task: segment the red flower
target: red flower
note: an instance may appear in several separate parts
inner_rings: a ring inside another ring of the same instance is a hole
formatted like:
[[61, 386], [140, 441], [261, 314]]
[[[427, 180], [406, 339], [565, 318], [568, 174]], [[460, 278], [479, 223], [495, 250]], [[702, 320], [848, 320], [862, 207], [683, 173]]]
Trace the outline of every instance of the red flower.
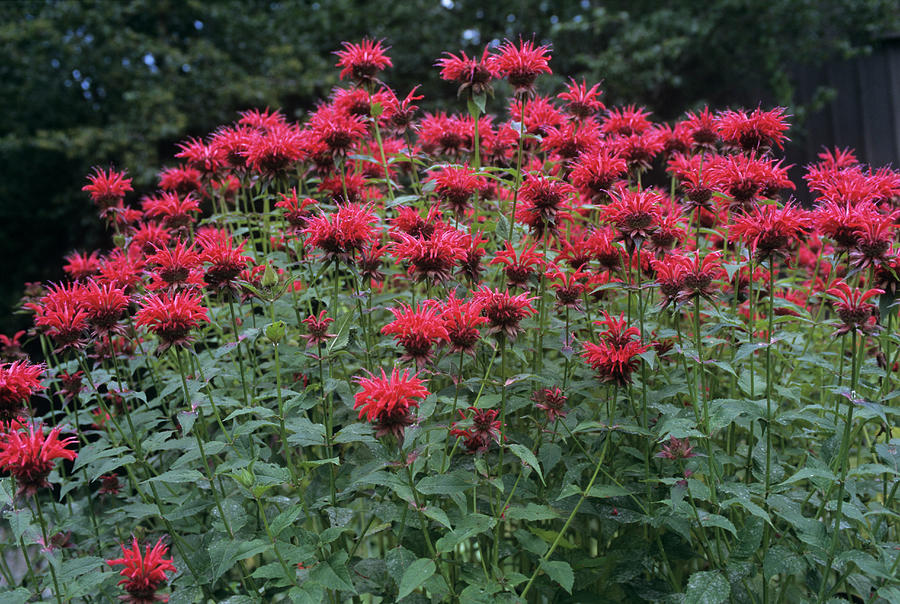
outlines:
[[784, 134], [789, 128], [786, 118], [785, 109], [779, 106], [769, 111], [762, 111], [760, 107], [749, 114], [742, 111], [729, 110], [722, 113], [716, 118], [718, 131], [723, 141], [746, 151], [765, 151], [775, 146], [782, 148], [784, 141], [789, 140]]
[[603, 340], [599, 345], [591, 342], [584, 342], [582, 356], [591, 366], [601, 381], [605, 383], [614, 383], [620, 386], [624, 386], [631, 383], [631, 374], [637, 368], [639, 360], [638, 356], [649, 349], [649, 346], [643, 345], [636, 341], [630, 341], [622, 345], [617, 345]]
[[566, 111], [571, 115], [580, 119], [584, 119], [592, 116], [605, 108], [604, 104], [598, 98], [602, 93], [597, 83], [588, 89], [585, 80], [580, 84], [573, 79], [566, 85], [566, 91], [557, 95], [557, 98], [565, 101]]
[[241, 242], [236, 248], [231, 236], [227, 231], [210, 228], [201, 230], [197, 234], [196, 239], [201, 248], [200, 258], [202, 262], [211, 264], [206, 268], [204, 279], [208, 287], [215, 291], [219, 291], [235, 287], [235, 281], [243, 270], [253, 261], [250, 257], [242, 255], [245, 242]]
[[333, 318], [325, 316], [327, 311], [323, 309], [318, 316], [311, 315], [302, 321], [307, 326], [308, 334], [299, 336], [307, 342], [307, 347], [320, 345], [326, 342], [330, 338], [336, 337], [335, 335], [327, 333], [329, 324], [333, 322]]
[[159, 172], [159, 188], [164, 191], [168, 191], [180, 194], [189, 194], [202, 188], [202, 175], [200, 171], [187, 166], [177, 166], [179, 167], [167, 168]]
[[851, 289], [849, 285], [841, 280], [837, 280], [826, 293], [838, 298], [834, 305], [843, 324], [833, 335], [840, 335], [854, 331], [863, 334], [876, 333], [877, 329], [876, 305], [866, 302], [876, 296], [884, 294], [884, 290], [878, 289], [870, 289], [864, 292], [856, 288]]
[[504, 250], [498, 251], [488, 265], [502, 264], [507, 278], [507, 284], [512, 287], [518, 287], [528, 290], [530, 278], [535, 274], [535, 268], [541, 266], [545, 260], [536, 251], [536, 243], [518, 252], [507, 240]]
[[259, 173], [267, 177], [276, 177], [283, 174], [302, 158], [304, 152], [303, 143], [303, 133], [294, 125], [275, 123], [267, 131], [248, 138], [243, 151], [248, 166]]
[[565, 418], [567, 414], [563, 409], [567, 401], [567, 398], [558, 387], [551, 389], [547, 388], [537, 391], [532, 394], [531, 400], [535, 402], [535, 407], [546, 412], [548, 422], [552, 422], [556, 420]]
[[456, 155], [471, 147], [472, 140], [470, 130], [465, 120], [457, 116], [448, 116], [442, 112], [435, 115], [427, 114], [419, 124], [419, 142], [426, 153], [437, 153]]
[[586, 281], [589, 275], [577, 269], [571, 273], [566, 273], [554, 267], [548, 272], [548, 276], [555, 281], [551, 285], [556, 292], [556, 302], [557, 306], [567, 308], [580, 309], [582, 296], [587, 288]]
[[470, 91], [472, 95], [479, 95], [491, 92], [490, 82], [497, 75], [493, 67], [493, 62], [489, 54], [489, 47], [486, 47], [480, 60], [473, 57], [469, 58], [464, 51], [460, 51], [460, 57], [447, 52], [448, 57], [439, 59], [435, 65], [441, 68], [440, 75], [442, 79], [460, 84], [457, 95], [461, 96], [463, 92]]
[[[467, 408], [472, 414], [470, 427], [464, 428], [451, 428], [450, 435], [464, 439], [464, 445], [469, 452], [474, 453], [487, 451], [492, 441], [499, 444], [500, 438], [501, 421], [497, 419], [499, 412], [495, 409], [478, 409], [474, 407]], [[461, 416], [466, 420], [466, 414], [460, 409]]]
[[184, 347], [190, 342], [189, 331], [199, 326], [201, 322], [209, 322], [206, 309], [200, 305], [201, 297], [198, 292], [178, 292], [172, 296], [167, 292], [146, 296], [141, 302], [141, 306], [136, 315], [135, 325], [146, 327], [161, 339], [160, 352], [164, 351], [172, 346]]
[[529, 298], [526, 294], [510, 295], [508, 291], [501, 292], [483, 285], [474, 295], [474, 302], [482, 307], [482, 311], [488, 320], [490, 333], [501, 334], [513, 340], [521, 330], [520, 321], [532, 315], [536, 311], [529, 302], [534, 298]]
[[133, 537], [130, 549], [121, 544], [123, 558], [105, 560], [107, 565], [114, 566], [124, 566], [119, 575], [126, 578], [119, 581], [127, 593], [122, 599], [133, 604], [148, 604], [159, 601], [164, 602], [168, 601], [168, 596], [155, 594], [161, 584], [167, 582], [166, 571], [177, 572], [172, 560], [163, 558], [169, 552], [161, 537], [152, 548], [149, 544], [142, 551], [137, 539]]
[[0, 358], [16, 360], [21, 359], [27, 359], [28, 355], [22, 350], [22, 346], [21, 337], [27, 333], [23, 330], [19, 330], [11, 337], [4, 334], [0, 334]]
[[592, 119], [583, 121], [568, 121], [558, 127], [554, 126], [548, 127], [541, 143], [542, 148], [556, 155], [564, 160], [572, 160], [581, 154], [597, 147], [600, 141], [600, 134], [596, 123]]
[[435, 183], [435, 192], [442, 203], [459, 216], [463, 214], [470, 206], [469, 202], [473, 194], [486, 185], [486, 180], [466, 165], [461, 166], [448, 166], [432, 172], [428, 180]]
[[370, 207], [356, 204], [349, 204], [343, 206], [339, 205], [335, 213], [321, 215], [310, 219], [302, 233], [308, 236], [308, 244], [319, 248], [325, 252], [327, 258], [332, 260], [349, 259], [352, 254], [363, 249], [366, 245], [372, 242], [375, 236], [374, 224], [378, 222], [378, 218], [370, 212]]
[[190, 193], [180, 199], [177, 193], [169, 192], [162, 192], [158, 198], [146, 198], [141, 201], [145, 216], [152, 218], [160, 218], [166, 228], [173, 229], [184, 227], [192, 223], [195, 219], [194, 215], [200, 212], [198, 200]]
[[28, 303], [24, 305], [35, 312], [35, 326], [42, 328], [58, 343], [58, 352], [67, 348], [79, 348], [85, 344], [83, 337], [88, 326], [87, 313], [82, 309], [77, 297], [77, 286], [66, 287], [51, 284], [48, 288], [48, 292], [40, 299], [39, 303]]
[[280, 193], [281, 199], [274, 204], [276, 208], [281, 208], [284, 212], [285, 219], [292, 228], [301, 229], [305, 227], [309, 218], [313, 214], [305, 208], [308, 206], [315, 205], [316, 201], [311, 198], [305, 198], [301, 200], [298, 198], [296, 188], [292, 188], [290, 195]]
[[566, 207], [566, 203], [575, 192], [575, 188], [566, 182], [541, 175], [529, 174], [522, 185], [519, 194], [520, 205], [515, 218], [529, 225], [537, 238], [541, 238], [546, 230], [557, 232], [560, 218], [569, 216], [564, 211]]
[[480, 338], [479, 327], [489, 321], [481, 313], [481, 307], [473, 301], [469, 300], [465, 301], [456, 298], [452, 291], [450, 296], [442, 305], [440, 314], [447, 332], [447, 338], [452, 352], [463, 352], [475, 356], [474, 348]]
[[207, 145], [201, 140], [191, 137], [188, 141], [179, 143], [180, 152], [175, 154], [175, 158], [185, 159], [190, 167], [196, 170], [209, 174], [215, 173], [222, 168], [225, 163], [226, 157], [223, 149], [219, 146], [212, 144]]
[[111, 168], [104, 172], [100, 167], [94, 167], [92, 174], [88, 175], [89, 184], [82, 187], [83, 191], [89, 192], [95, 204], [104, 210], [116, 205], [119, 201], [123, 199], [126, 193], [132, 191], [132, 180], [126, 177], [126, 171], [117, 172]]
[[407, 370], [401, 371], [395, 366], [389, 378], [382, 369], [380, 378], [372, 374], [367, 377], [359, 377], [355, 378], [363, 390], [355, 395], [354, 409], [360, 409], [359, 418], [366, 417], [368, 421], [374, 423], [376, 428], [376, 436], [394, 435], [398, 440], [402, 440], [405, 428], [414, 422], [411, 410], [418, 407], [421, 399], [427, 397], [430, 393], [416, 374], [410, 375]]
[[667, 201], [666, 196], [659, 192], [651, 189], [636, 191], [622, 188], [613, 196], [613, 201], [606, 208], [606, 220], [615, 225], [619, 232], [619, 238], [625, 241], [631, 253], [635, 242], [639, 244], [650, 237], [657, 228], [662, 215], [662, 209]]
[[664, 149], [664, 141], [655, 129], [651, 129], [641, 132], [634, 132], [628, 135], [618, 135], [609, 139], [612, 146], [625, 161], [630, 171], [635, 172], [649, 170], [656, 155]]
[[787, 168], [782, 167], [778, 161], [757, 157], [754, 153], [748, 156], [741, 154], [736, 154], [723, 157], [711, 164], [709, 168], [710, 176], [715, 179], [722, 191], [734, 198], [736, 207], [745, 208], [760, 195], [774, 196], [778, 189], [784, 188], [793, 189], [794, 185], [786, 176]]
[[474, 283], [479, 281], [482, 269], [481, 266], [481, 260], [486, 253], [483, 244], [487, 243], [487, 239], [483, 238], [479, 232], [475, 232], [465, 235], [465, 256], [460, 262], [460, 272], [469, 280]]
[[98, 252], [94, 251], [89, 255], [73, 252], [65, 257], [67, 262], [64, 266], [63, 269], [72, 280], [79, 281], [95, 275], [99, 272], [101, 262], [98, 256]]
[[716, 143], [719, 139], [716, 117], [710, 111], [708, 107], [704, 107], [699, 113], [687, 112], [687, 119], [682, 123], [688, 132], [694, 143], [695, 150], [714, 150]]
[[697, 456], [693, 451], [688, 438], [680, 439], [670, 437], [668, 444], [663, 445], [660, 452], [655, 456], [671, 460], [678, 460]]
[[353, 44], [349, 42], [342, 42], [344, 49], [333, 52], [339, 57], [336, 67], [341, 67], [340, 78], [349, 77], [359, 83], [369, 83], [374, 81], [376, 73], [393, 65], [391, 59], [385, 54], [386, 48], [382, 48], [382, 42], [364, 38], [359, 44]]
[[737, 217], [729, 230], [729, 241], [742, 240], [761, 261], [777, 254], [785, 255], [809, 230], [809, 218], [806, 212], [793, 206], [789, 203], [782, 208], [771, 204], [755, 206], [750, 213]]
[[571, 171], [571, 182], [585, 195], [596, 201], [607, 200], [614, 183], [627, 172], [627, 162], [611, 146], [605, 145], [597, 149], [587, 151], [578, 158]]
[[438, 228], [427, 238], [421, 235], [414, 237], [402, 232], [395, 234], [396, 240], [393, 244], [393, 252], [398, 262], [406, 260], [409, 264], [408, 274], [415, 276], [416, 280], [421, 281], [426, 279], [442, 282], [447, 280], [453, 267], [466, 256], [465, 241], [465, 236], [462, 232], [449, 227], [443, 226]]
[[[538, 96], [526, 101], [514, 98], [510, 103], [508, 110], [509, 115], [517, 119], [522, 116], [522, 103], [525, 102], [525, 128], [527, 133], [538, 136], [544, 136], [552, 128], [562, 126], [566, 120], [566, 116], [556, 108], [548, 97]], [[513, 140], [518, 141], [519, 128], [515, 128], [514, 132], [517, 137]], [[525, 140], [526, 146], [529, 141]]]
[[100, 284], [92, 280], [77, 291], [77, 298], [87, 315], [88, 320], [98, 334], [108, 335], [112, 332], [117, 330], [117, 323], [129, 305], [130, 301], [123, 290], [109, 283]]
[[11, 363], [0, 363], [0, 421], [14, 419], [21, 411], [31, 396], [37, 391], [46, 388], [39, 382], [44, 369], [43, 365], [34, 365], [24, 361], [15, 361]]
[[74, 437], [59, 439], [60, 427], [53, 428], [45, 437], [42, 425], [29, 425], [27, 433], [21, 430], [10, 430], [0, 435], [0, 467], [10, 473], [18, 483], [18, 495], [34, 495], [38, 489], [49, 485], [46, 479], [54, 465], [53, 460], [59, 458], [74, 460], [77, 456], [76, 452], [66, 448], [77, 441]]
[[433, 300], [425, 300], [414, 309], [409, 306], [401, 304], [399, 308], [389, 308], [394, 317], [394, 321], [384, 326], [381, 331], [384, 335], [393, 335], [395, 340], [404, 348], [405, 353], [400, 359], [414, 361], [418, 367], [422, 367], [431, 357], [433, 345], [447, 340], [449, 335], [441, 315], [441, 305]]
[[648, 112], [642, 107], [635, 107], [633, 104], [623, 108], [613, 108], [609, 110], [601, 125], [601, 131], [606, 134], [611, 134], [623, 136], [629, 136], [635, 133], [640, 134], [650, 129], [652, 125], [649, 120], [650, 112]]
[[147, 264], [156, 266], [153, 270], [153, 280], [148, 289], [158, 289], [168, 287], [201, 285], [198, 269], [201, 263], [200, 255], [191, 244], [184, 241], [178, 241], [174, 247], [158, 249], [155, 253], [147, 258]]
[[498, 48], [498, 53], [490, 58], [490, 64], [499, 77], [506, 78], [515, 89], [515, 95], [521, 97], [534, 95], [534, 83], [538, 75], [542, 73], [552, 73], [549, 64], [549, 46], [537, 46], [531, 41], [524, 41], [520, 39], [518, 46], [507, 40]]
[[312, 135], [324, 142], [330, 152], [335, 155], [345, 155], [355, 143], [365, 135], [367, 131], [366, 126], [361, 116], [349, 114], [341, 111], [330, 105], [323, 105], [310, 116], [309, 128]]
[[870, 216], [868, 220], [864, 220], [856, 230], [857, 239], [855, 248], [851, 251], [850, 260], [854, 267], [862, 269], [872, 266], [878, 266], [884, 261], [896, 234], [896, 226], [894, 222], [896, 212], [888, 215], [876, 214]]
[[420, 108], [413, 103], [424, 98], [422, 95], [415, 96], [415, 92], [420, 87], [417, 84], [401, 102], [392, 90], [389, 91], [390, 95], [387, 101], [384, 105], [384, 110], [382, 114], [381, 119], [388, 125], [399, 130], [404, 131], [409, 127], [413, 120], [415, 112]]
[[712, 282], [728, 275], [721, 265], [721, 252], [712, 252], [703, 257], [701, 262], [698, 251], [692, 256], [688, 256], [684, 266], [685, 270], [682, 276], [682, 299], [689, 299], [698, 296], [710, 297], [714, 292]]
[[591, 232], [587, 240], [586, 245], [587, 249], [593, 258], [597, 260], [604, 269], [609, 270], [614, 270], [618, 268], [622, 265], [622, 257], [623, 251], [620, 246], [615, 244], [616, 237], [616, 233], [608, 227], [595, 230]]

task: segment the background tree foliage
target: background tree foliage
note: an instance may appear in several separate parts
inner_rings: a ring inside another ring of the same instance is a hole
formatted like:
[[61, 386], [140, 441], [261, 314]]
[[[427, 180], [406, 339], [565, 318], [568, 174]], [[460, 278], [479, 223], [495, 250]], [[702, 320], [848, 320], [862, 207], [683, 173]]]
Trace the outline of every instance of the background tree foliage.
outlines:
[[[5, 236], [0, 241], [5, 270], [0, 275], [0, 332], [17, 326], [6, 314], [18, 298], [23, 282], [58, 278], [59, 257], [74, 249], [95, 249], [104, 239], [87, 196], [79, 191], [91, 166], [111, 164], [128, 169], [139, 193], [152, 191], [159, 166], [170, 162], [177, 142], [191, 135], [202, 135], [249, 107], [280, 107], [290, 116], [299, 117], [338, 83], [332, 52], [346, 39], [385, 38], [395, 65], [386, 78], [401, 93], [420, 83], [427, 99], [453, 95], [453, 88], [439, 80], [433, 62], [445, 51], [476, 53], [493, 40], [522, 35], [553, 43], [553, 72], [604, 82], [607, 103], [644, 103], [660, 118], [671, 119], [698, 105], [755, 105], [759, 99], [790, 106], [796, 116], [804, 110], [793, 106], [791, 69], [866, 50], [883, 32], [897, 29], [899, 11], [894, 0], [691, 0], [673, 4], [632, 0], [602, 1], [484, 2], [480, 0], [410, 0], [388, 3], [348, 0], [297, 1], [225, 0], [211, 3], [199, 0], [57, 1], [8, 1], [0, 4], [0, 215]], [[542, 82], [549, 92], [561, 85], [561, 76]]]

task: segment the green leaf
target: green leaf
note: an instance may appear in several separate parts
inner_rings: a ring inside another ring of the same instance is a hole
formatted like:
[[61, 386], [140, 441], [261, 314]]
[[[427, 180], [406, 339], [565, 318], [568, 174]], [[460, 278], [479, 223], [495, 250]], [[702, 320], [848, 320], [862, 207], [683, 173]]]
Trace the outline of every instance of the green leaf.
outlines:
[[102, 567], [104, 560], [98, 557], [86, 556], [87, 557], [74, 558], [63, 562], [57, 574], [59, 582], [68, 583], [85, 574], [94, 572]]
[[448, 474], [425, 477], [418, 482], [416, 486], [416, 490], [425, 495], [450, 495], [462, 492], [469, 489], [475, 484], [474, 479], [468, 472], [456, 471]]
[[765, 554], [763, 565], [763, 571], [765, 579], [768, 580], [777, 575], [793, 575], [803, 572], [805, 566], [802, 556], [799, 556], [783, 545], [774, 545]]
[[0, 604], [25, 604], [30, 599], [32, 595], [30, 591], [24, 588], [17, 588], [16, 590], [0, 594]]
[[326, 430], [324, 425], [311, 422], [307, 417], [295, 417], [285, 422], [285, 426], [289, 433], [287, 440], [289, 444], [303, 447], [310, 446], [320, 446], [325, 444], [325, 440]]
[[728, 600], [731, 592], [730, 585], [723, 575], [716, 571], [702, 571], [693, 573], [689, 580], [685, 595], [684, 604], [720, 604]]
[[574, 573], [570, 565], [563, 561], [548, 561], [546, 560], [541, 563], [541, 567], [551, 579], [560, 585], [571, 595], [572, 589], [574, 582]]
[[350, 327], [357, 318], [356, 313], [352, 312], [347, 312], [341, 320], [337, 328], [336, 337], [331, 340], [327, 347], [327, 352], [329, 355], [346, 347], [349, 340]]
[[333, 440], [336, 444], [357, 442], [368, 443], [373, 443], [377, 442], [373, 435], [372, 425], [368, 423], [354, 423], [346, 426], [336, 433]]
[[268, 550], [273, 545], [269, 541], [262, 539], [255, 539], [248, 541], [234, 540], [227, 537], [214, 542], [209, 548], [209, 555], [213, 572], [213, 581], [217, 580], [238, 562]]
[[281, 512], [270, 524], [270, 529], [274, 537], [276, 537], [296, 520], [303, 512], [303, 508], [300, 504], [296, 504]]
[[403, 574], [399, 587], [398, 600], [407, 596], [420, 586], [436, 572], [436, 566], [433, 560], [429, 559], [421, 558], [411, 564]]
[[177, 470], [169, 470], [158, 476], [146, 480], [143, 484], [150, 482], [186, 483], [206, 482], [206, 478], [203, 474], [196, 470], [188, 469], [181, 469]]
[[510, 444], [508, 447], [523, 463], [536, 471], [542, 483], [545, 484], [542, 472], [538, 461], [534, 453], [522, 445], [518, 444]]
[[625, 496], [629, 495], [630, 491], [618, 485], [596, 485], [591, 488], [587, 495], [590, 497], [605, 498]]
[[[528, 527], [528, 530], [550, 544], [555, 542], [559, 533], [556, 531], [548, 530], [535, 527]], [[565, 549], [575, 549], [577, 546], [570, 540], [564, 536], [561, 536], [556, 546]]]

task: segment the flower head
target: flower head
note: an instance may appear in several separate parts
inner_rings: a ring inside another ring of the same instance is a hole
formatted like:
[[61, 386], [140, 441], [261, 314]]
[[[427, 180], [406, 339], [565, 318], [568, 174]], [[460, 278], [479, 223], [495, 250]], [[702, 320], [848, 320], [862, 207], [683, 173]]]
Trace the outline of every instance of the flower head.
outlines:
[[382, 41], [377, 41], [365, 38], [358, 44], [347, 42], [342, 42], [344, 49], [333, 52], [340, 58], [335, 66], [342, 68], [340, 75], [341, 80], [349, 77], [358, 83], [365, 83], [374, 82], [377, 72], [393, 66], [391, 59], [385, 54], [386, 48], [382, 48]]
[[378, 218], [371, 212], [369, 207], [356, 204], [339, 205], [336, 212], [329, 214], [324, 214], [311, 218], [302, 232], [308, 236], [308, 244], [321, 249], [329, 259], [349, 259], [352, 254], [361, 250], [374, 239], [375, 233], [374, 224], [378, 222]]
[[405, 428], [413, 423], [412, 410], [420, 405], [420, 399], [427, 397], [430, 393], [416, 374], [410, 375], [407, 370], [400, 371], [396, 366], [389, 377], [381, 369], [381, 377], [371, 374], [367, 377], [357, 377], [356, 380], [363, 389], [355, 395], [354, 409], [359, 409], [359, 419], [365, 418], [375, 424], [377, 437], [393, 434], [398, 440], [402, 440]]
[[566, 417], [567, 412], [563, 410], [567, 401], [567, 398], [558, 387], [551, 389], [547, 388], [536, 391], [532, 394], [531, 400], [535, 402], [535, 407], [546, 412], [548, 422], [552, 422]]
[[874, 297], [885, 293], [882, 289], [870, 289], [866, 291], [850, 287], [845, 281], [838, 280], [825, 292], [837, 298], [834, 306], [843, 325], [836, 331], [834, 335], [840, 335], [854, 331], [865, 334], [870, 334], [878, 331], [876, 312], [876, 306], [867, 301]]
[[201, 306], [201, 295], [197, 292], [178, 292], [173, 296], [166, 292], [146, 296], [141, 302], [141, 306], [136, 315], [135, 325], [146, 327], [161, 339], [160, 352], [172, 346], [186, 346], [190, 341], [190, 331], [198, 326], [203, 322], [208, 322], [207, 309]]
[[94, 167], [92, 174], [88, 175], [89, 184], [85, 185], [82, 190], [90, 193], [92, 199], [103, 211], [114, 206], [123, 199], [126, 193], [132, 191], [132, 180], [126, 177], [126, 171], [117, 172], [111, 168], [105, 171], [98, 167]]
[[125, 544], [121, 544], [122, 554], [121, 558], [106, 560], [106, 564], [113, 566], [124, 566], [120, 573], [123, 578], [119, 582], [128, 594], [121, 599], [132, 604], [149, 604], [160, 601], [164, 602], [168, 601], [168, 596], [155, 594], [161, 585], [167, 581], [166, 572], [176, 572], [176, 568], [171, 559], [165, 559], [168, 550], [161, 537], [152, 548], [148, 543], [142, 551], [137, 539], [133, 537], [131, 547], [126, 549]]
[[15, 479], [18, 485], [18, 494], [31, 495], [36, 493], [38, 489], [48, 485], [47, 478], [54, 465], [54, 459], [60, 458], [74, 460], [77, 456], [76, 451], [65, 448], [77, 441], [74, 437], [59, 439], [60, 427], [53, 428], [45, 437], [42, 425], [30, 425], [26, 431], [22, 429], [11, 429], [0, 435], [0, 467], [10, 473]]
[[580, 119], [584, 119], [592, 116], [605, 108], [604, 104], [598, 99], [602, 94], [598, 84], [594, 84], [592, 87], [588, 88], [584, 80], [579, 84], [573, 78], [566, 86], [566, 91], [557, 95], [557, 97], [565, 102], [566, 111], [571, 115]]
[[486, 47], [480, 60], [473, 57], [469, 58], [464, 51], [460, 51], [460, 57], [448, 52], [446, 57], [437, 60], [436, 65], [441, 68], [440, 76], [444, 80], [459, 83], [458, 96], [468, 91], [473, 96], [492, 93], [490, 83], [493, 78], [497, 77], [489, 52], [489, 47]]
[[488, 320], [490, 333], [501, 334], [513, 340], [521, 330], [519, 323], [524, 319], [534, 314], [535, 310], [530, 303], [533, 298], [529, 298], [527, 294], [511, 295], [508, 290], [501, 292], [483, 285], [474, 295], [475, 302], [481, 306], [483, 313]]
[[[468, 427], [460, 428], [454, 427], [450, 430], [450, 434], [464, 440], [464, 445], [470, 453], [486, 452], [492, 442], [500, 443], [500, 430], [502, 426], [501, 421], [497, 419], [499, 411], [495, 409], [478, 409], [474, 407], [468, 407], [471, 414], [471, 423]], [[464, 420], [467, 419], [464, 411], [460, 410], [460, 414]]]
[[472, 300], [459, 300], [452, 291], [451, 294], [441, 307], [441, 314], [447, 334], [447, 338], [452, 352], [463, 352], [475, 356], [474, 348], [480, 338], [479, 327], [488, 322], [487, 318], [481, 315], [481, 307]]
[[45, 388], [40, 382], [40, 378], [44, 370], [44, 366], [31, 364], [25, 361], [15, 361], [11, 363], [0, 363], [0, 421], [14, 419], [21, 411], [30, 397], [36, 392]]
[[761, 261], [778, 254], [785, 255], [809, 230], [809, 218], [806, 212], [788, 203], [783, 207], [771, 204], [754, 206], [749, 213], [736, 218], [729, 231], [729, 241], [742, 240]]
[[336, 337], [336, 335], [328, 333], [328, 325], [334, 321], [333, 317], [325, 317], [327, 310], [323, 309], [317, 316], [311, 315], [302, 321], [307, 326], [308, 334], [299, 336], [306, 341], [308, 346], [317, 346], [328, 341], [328, 339]]
[[407, 261], [409, 265], [408, 273], [420, 281], [427, 279], [434, 281], [444, 282], [448, 279], [454, 266], [466, 256], [465, 235], [456, 229], [443, 226], [435, 229], [431, 236], [426, 238], [422, 235], [415, 237], [401, 232], [395, 234], [396, 240], [393, 244], [393, 252], [398, 261]]
[[515, 89], [516, 96], [523, 97], [529, 97], [534, 96], [534, 83], [538, 75], [542, 73], [552, 73], [549, 64], [549, 46], [538, 46], [532, 41], [520, 40], [518, 46], [507, 39], [500, 47], [497, 54], [491, 57], [491, 66], [499, 76], [506, 78]]
[[389, 308], [395, 320], [381, 328], [384, 335], [393, 335], [395, 339], [406, 350], [401, 360], [413, 360], [420, 368], [430, 359], [433, 345], [448, 340], [448, 333], [441, 315], [441, 306], [433, 300], [425, 300], [414, 308], [401, 304], [399, 308]]
[[718, 132], [722, 140], [745, 151], [760, 151], [764, 152], [773, 147], [782, 148], [784, 141], [788, 140], [784, 133], [789, 129], [784, 108], [777, 107], [769, 111], [762, 111], [760, 107], [750, 113], [739, 111], [729, 110], [719, 114], [717, 121]]
[[670, 436], [669, 442], [661, 446], [661, 451], [657, 453], [656, 457], [672, 460], [679, 460], [697, 456], [692, 450], [689, 438], [679, 439]]

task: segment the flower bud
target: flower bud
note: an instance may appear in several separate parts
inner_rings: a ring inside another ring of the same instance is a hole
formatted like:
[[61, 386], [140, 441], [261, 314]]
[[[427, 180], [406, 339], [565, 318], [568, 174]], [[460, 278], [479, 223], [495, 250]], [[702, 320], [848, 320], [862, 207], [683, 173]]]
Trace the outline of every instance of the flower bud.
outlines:
[[284, 338], [286, 330], [286, 324], [282, 321], [278, 321], [268, 325], [265, 329], [265, 334], [271, 343], [277, 345]]
[[273, 269], [271, 265], [267, 265], [263, 274], [261, 281], [261, 285], [266, 288], [273, 288], [278, 284], [279, 280], [277, 272]]

